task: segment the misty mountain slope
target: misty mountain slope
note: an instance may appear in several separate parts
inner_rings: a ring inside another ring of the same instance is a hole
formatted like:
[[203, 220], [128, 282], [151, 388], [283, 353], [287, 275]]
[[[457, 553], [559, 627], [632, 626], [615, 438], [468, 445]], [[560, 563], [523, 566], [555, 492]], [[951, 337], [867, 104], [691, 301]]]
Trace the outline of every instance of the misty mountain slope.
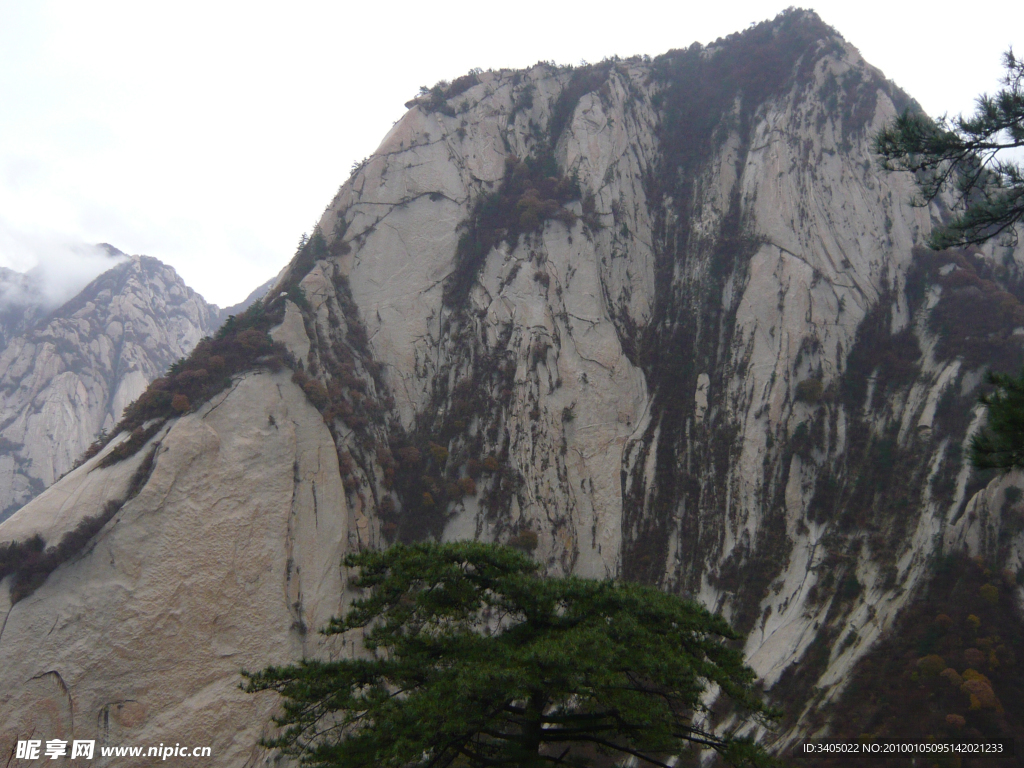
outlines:
[[[965, 461], [964, 445], [983, 416], [975, 404], [985, 369], [1020, 370], [1023, 254], [1004, 248], [934, 254], [919, 248], [938, 212], [909, 207], [913, 179], [878, 171], [870, 136], [910, 102], [811, 12], [791, 12], [710, 46], [584, 67], [473, 73], [422, 95], [341, 189], [266, 301], [223, 335], [224, 355], [206, 347], [149, 391], [138, 414], [137, 453], [109, 467], [97, 456], [0, 525], [0, 541], [25, 541], [37, 531], [51, 544], [112, 502], [110, 521], [26, 596], [18, 572], [5, 578], [16, 594], [0, 631], [0, 657], [19, 660], [0, 672], [0, 734], [46, 723], [86, 738], [114, 739], [95, 725], [112, 702], [131, 701], [138, 710], [115, 735], [199, 734], [220, 754], [245, 755], [250, 765], [274, 759], [255, 747], [261, 701], [232, 694], [238, 671], [317, 651], [305, 633], [343, 592], [345, 574], [323, 564], [328, 555], [427, 537], [505, 541], [530, 551], [548, 572], [637, 579], [701, 600], [748, 634], [746, 656], [787, 715], [778, 732], [760, 735], [778, 746], [851, 724], [844, 690], [873, 697], [887, 685], [918, 686], [916, 648], [905, 620], [947, 600], [930, 567], [948, 552], [974, 557], [987, 591], [964, 595], [951, 623], [980, 599], [1020, 611], [1024, 542], [1019, 475], [976, 476]], [[989, 739], [1019, 732], [1020, 716], [958, 697], [940, 714], [924, 709], [918, 727], [941, 730], [952, 714]], [[994, 672], [999, 660], [995, 613], [978, 608], [976, 629], [995, 654], [978, 662], [998, 698], [1014, 701], [1016, 677]], [[135, 644], [147, 636], [154, 665], [122, 674], [97, 662], [106, 650]], [[863, 671], [877, 649], [898, 648], [901, 668], [884, 680]], [[210, 372], [224, 367], [229, 353], [249, 367], [211, 397]], [[276, 371], [285, 356], [266, 341], [264, 330], [291, 354], [292, 376]], [[181, 588], [166, 596], [153, 575], [172, 571]], [[56, 668], [64, 681], [59, 693], [37, 681]], [[187, 627], [187, 650], [167, 626]], [[296, 556], [290, 548], [305, 536], [315, 542]], [[190, 670], [182, 682], [171, 678], [179, 660]], [[129, 453], [124, 435], [109, 455]]]
[[45, 301], [28, 275], [0, 266], [0, 347], [5, 347], [10, 340], [32, 326], [44, 313]]
[[14, 337], [31, 329], [51, 312], [78, 293], [96, 275], [106, 270], [128, 256], [111, 245], [105, 243], [94, 246], [66, 246], [47, 253], [49, 257], [23, 274], [0, 266], [0, 349], [4, 348]]
[[101, 275], [72, 300], [55, 311], [42, 325], [12, 339], [0, 355], [0, 489], [0, 518], [5, 517], [69, 470], [101, 431], [113, 429], [125, 407], [174, 361], [190, 352], [197, 342], [216, 328], [218, 311], [186, 286], [173, 269], [150, 257], [133, 257]]

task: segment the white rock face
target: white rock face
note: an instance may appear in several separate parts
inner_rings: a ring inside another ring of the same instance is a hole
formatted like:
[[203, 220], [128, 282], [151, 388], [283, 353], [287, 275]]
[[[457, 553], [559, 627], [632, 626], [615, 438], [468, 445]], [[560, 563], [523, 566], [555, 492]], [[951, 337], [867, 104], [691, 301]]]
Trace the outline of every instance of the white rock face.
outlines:
[[100, 745], [180, 743], [210, 747], [217, 765], [255, 765], [264, 758], [256, 743], [265, 733], [276, 702], [272, 696], [249, 696], [238, 689], [241, 671], [323, 652], [317, 629], [340, 610], [344, 582], [338, 565], [347, 544], [348, 515], [333, 444], [320, 416], [285, 374], [245, 375], [231, 390], [154, 437], [153, 442], [130, 459], [106, 469], [96, 468], [104, 453], [74, 471], [0, 526], [3, 540], [40, 532], [51, 542], [107, 501], [122, 499], [129, 480], [148, 451], [156, 447], [155, 466], [142, 491], [122, 508], [80, 555], [58, 569], [38, 591], [14, 605], [0, 603], [0, 754], [8, 755], [16, 739], [39, 733], [45, 738], [96, 739]]
[[[912, 180], [881, 173], [870, 152], [871, 135], [903, 107], [904, 98], [841, 39], [824, 33], [820, 41], [796, 52], [775, 85], [733, 91], [708, 60], [727, 69], [736, 44], [569, 71], [541, 65], [524, 72], [490, 72], [442, 105], [423, 97], [328, 205], [310, 249], [297, 257], [266, 304], [310, 402], [286, 374], [246, 374], [232, 391], [169, 427], [151, 479], [83, 553], [10, 611], [0, 641], [0, 662], [14, 660], [0, 683], [16, 715], [0, 721], [0, 733], [13, 733], [73, 710], [85, 733], [109, 704], [141, 701], [139, 735], [214, 743], [230, 764], [264, 759], [254, 746], [274, 703], [235, 692], [238, 669], [328, 652], [292, 626], [317, 626], [343, 604], [342, 553], [422, 536], [519, 542], [550, 572], [644, 580], [719, 609], [747, 634], [747, 659], [768, 685], [788, 690], [806, 714], [840, 694], [854, 667], [914, 597], [940, 542], [1022, 567], [1024, 535], [1001, 522], [1013, 476], [980, 488], [958, 450], [982, 421], [972, 408], [984, 363], [971, 345], [940, 335], [936, 320], [993, 284], [974, 272], [1022, 273], [1021, 253], [947, 257], [952, 268], [914, 250], [933, 225], [928, 211], [910, 207]], [[71, 508], [84, 516], [128, 485], [133, 463], [96, 471], [94, 462], [74, 472], [0, 527], [0, 542], [68, 530]], [[805, 689], [785, 688], [816, 639], [829, 657]], [[575, 199], [543, 201], [537, 188], [514, 188], [517, 173], [537, 187], [577, 183]], [[117, 679], [100, 662], [115, 653], [130, 665]], [[1020, 338], [999, 346], [1005, 362], [1020, 357]], [[504, 205], [499, 232], [484, 233], [488, 214]], [[534, 228], [527, 214], [549, 202], [547, 220]], [[795, 11], [790, 18], [819, 29], [816, 19]], [[777, 743], [803, 734], [801, 719]], [[68, 694], [44, 676], [58, 671]]]
[[153, 379], [163, 374], [171, 363], [188, 353], [202, 337], [213, 332], [218, 323], [218, 310], [187, 287], [173, 269], [150, 257], [134, 257], [98, 277], [80, 295], [56, 311], [44, 325], [12, 339], [0, 355], [0, 521], [67, 472], [102, 430], [112, 430], [126, 406], [136, 399]]

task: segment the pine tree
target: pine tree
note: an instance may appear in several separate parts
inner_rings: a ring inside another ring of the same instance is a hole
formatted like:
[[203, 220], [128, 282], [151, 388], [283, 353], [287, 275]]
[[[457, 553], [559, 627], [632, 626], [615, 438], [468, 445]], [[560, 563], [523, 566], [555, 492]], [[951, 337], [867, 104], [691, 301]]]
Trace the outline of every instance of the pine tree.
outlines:
[[[930, 245], [936, 249], [982, 243], [994, 237], [1002, 237], [1008, 245], [1018, 243], [1018, 226], [1024, 219], [1024, 167], [1005, 157], [1005, 150], [1024, 147], [1024, 60], [1017, 59], [1011, 50], [1004, 54], [1005, 74], [1002, 81], [1006, 87], [993, 96], [980, 95], [974, 116], [932, 120], [919, 113], [906, 112], [876, 136], [875, 147], [885, 169], [915, 172], [924, 203], [934, 200], [947, 189], [954, 193], [954, 214], [945, 226], [934, 229]], [[988, 381], [996, 390], [978, 400], [988, 408], [988, 426], [971, 439], [971, 461], [976, 469], [1001, 469], [1024, 468], [1024, 371], [1020, 378], [989, 372]]]
[[1024, 467], [1024, 372], [1019, 379], [1008, 375], [989, 372], [987, 381], [996, 389], [991, 393], [980, 397], [979, 401], [988, 407], [988, 420], [986, 428], [974, 436], [971, 443], [971, 462], [977, 469], [998, 469], [1007, 470]]
[[296, 665], [246, 673], [248, 691], [275, 690], [283, 696], [282, 735], [265, 743], [299, 756], [305, 765], [360, 767], [585, 765], [596, 754], [634, 756], [644, 764], [667, 766], [669, 758], [693, 748], [715, 750], [733, 765], [766, 765], [772, 762], [752, 741], [719, 734], [706, 724], [706, 693], [714, 687], [731, 709], [735, 726], [767, 723], [778, 714], [763, 704], [739, 650], [725, 641], [740, 639], [725, 620], [696, 604], [647, 586], [573, 577], [541, 578], [529, 557], [509, 547], [465, 542], [452, 544], [424, 543], [349, 556], [345, 565], [361, 568], [354, 585], [370, 591], [344, 617], [331, 620], [327, 634], [362, 633], [366, 655], [334, 661], [305, 660]]
[[954, 195], [953, 215], [946, 225], [933, 231], [931, 245], [937, 249], [981, 243], [1002, 234], [1015, 244], [1018, 236], [1016, 227], [1024, 217], [1024, 167], [1006, 157], [1005, 150], [1024, 147], [1024, 60], [1017, 59], [1011, 50], [1004, 54], [1005, 74], [1002, 81], [1006, 87], [993, 96], [984, 94], [978, 98], [976, 111], [972, 117], [931, 120], [922, 114], [908, 111], [879, 133], [874, 143], [885, 169], [915, 172], [922, 195], [922, 204], [935, 200], [946, 189]]

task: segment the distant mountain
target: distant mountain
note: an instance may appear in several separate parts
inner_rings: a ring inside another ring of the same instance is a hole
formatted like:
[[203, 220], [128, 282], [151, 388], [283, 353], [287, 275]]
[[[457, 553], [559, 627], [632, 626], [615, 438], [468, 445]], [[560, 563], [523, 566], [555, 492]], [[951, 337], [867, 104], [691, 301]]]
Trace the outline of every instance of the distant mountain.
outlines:
[[[56, 291], [51, 276], [39, 265], [23, 273], [0, 266], [0, 351], [15, 337], [34, 327], [68, 298], [82, 288], [89, 281], [89, 273], [83, 276], [76, 274], [81, 280], [77, 285], [71, 280], [70, 293], [66, 274], [61, 275], [65, 283]], [[95, 246], [82, 246], [71, 249], [76, 252], [110, 257], [110, 267], [118, 261], [128, 259], [127, 255], [110, 244], [102, 243]], [[102, 271], [107, 267], [101, 266], [93, 274]]]
[[189, 353], [201, 337], [213, 333], [229, 316], [239, 314], [268, 292], [278, 278], [271, 278], [236, 305], [222, 309], [191, 290], [172, 268], [151, 257], [131, 257], [110, 244], [102, 243], [94, 248], [122, 263], [101, 274], [65, 305], [55, 308], [44, 274], [37, 268], [24, 273], [0, 267], [0, 522], [66, 472], [103, 430], [108, 430], [119, 421], [123, 409], [174, 361]]
[[96, 278], [79, 294], [33, 328], [32, 322], [44, 307], [41, 301], [32, 302], [31, 279], [8, 270], [0, 274], [1, 284], [26, 296], [21, 320], [12, 312], [4, 316], [5, 347], [0, 355], [0, 521], [69, 470], [100, 432], [115, 426], [125, 406], [138, 397], [153, 379], [163, 374], [171, 363], [188, 353], [202, 337], [211, 334], [220, 324], [220, 310], [186, 285], [174, 269], [154, 258], [135, 255]]
[[5, 267], [0, 267], [0, 345], [6, 346], [10, 339], [21, 333], [33, 324], [40, 314], [43, 304], [42, 297], [28, 275]]
[[229, 316], [236, 315], [241, 313], [258, 300], [265, 297], [278, 280], [281, 275], [276, 275], [252, 291], [242, 302], [219, 310], [218, 320], [218, 324], [223, 324]]

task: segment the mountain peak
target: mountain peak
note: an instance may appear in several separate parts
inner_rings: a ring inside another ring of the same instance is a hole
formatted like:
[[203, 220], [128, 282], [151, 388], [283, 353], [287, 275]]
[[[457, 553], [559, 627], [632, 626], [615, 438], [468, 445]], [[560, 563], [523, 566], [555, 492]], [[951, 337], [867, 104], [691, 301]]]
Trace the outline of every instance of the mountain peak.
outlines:
[[107, 252], [121, 261], [88, 283], [74, 298], [37, 320], [36, 324], [8, 341], [0, 356], [0, 434], [7, 471], [0, 475], [0, 520], [7, 516], [68, 471], [100, 431], [113, 429], [125, 407], [142, 393], [146, 386], [218, 326], [218, 311], [184, 283], [171, 266], [147, 255], [127, 257], [115, 248]]

